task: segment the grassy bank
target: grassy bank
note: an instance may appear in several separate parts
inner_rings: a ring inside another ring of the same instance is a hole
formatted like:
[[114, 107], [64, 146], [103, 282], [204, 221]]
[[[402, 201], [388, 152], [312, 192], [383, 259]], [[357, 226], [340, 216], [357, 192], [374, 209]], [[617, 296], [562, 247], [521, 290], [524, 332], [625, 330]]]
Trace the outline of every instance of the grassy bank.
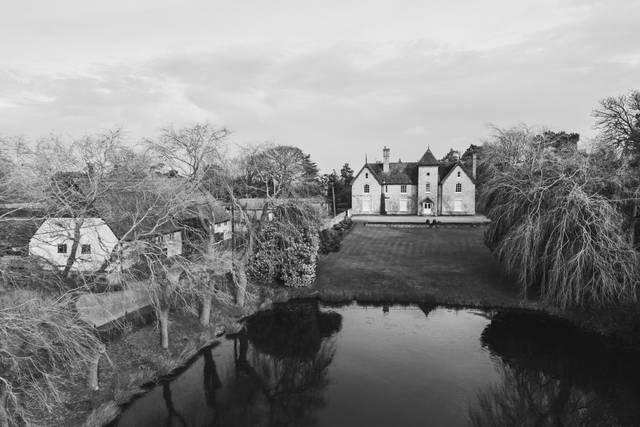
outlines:
[[484, 227], [420, 228], [368, 227], [358, 223], [343, 241], [339, 252], [320, 256], [314, 290], [324, 302], [341, 302], [355, 300], [364, 303], [369, 302], [410, 303], [425, 302], [449, 305], [490, 308], [523, 308], [539, 311], [568, 320], [580, 327], [612, 337], [625, 344], [640, 346], [640, 312], [638, 305], [596, 310], [561, 310], [556, 307], [544, 305], [534, 300], [523, 300], [518, 293], [519, 287], [502, 274], [500, 266], [484, 243]]
[[520, 307], [521, 303], [513, 286], [502, 276], [498, 265], [482, 241], [484, 227], [425, 228], [367, 227], [359, 223], [343, 241], [340, 251], [321, 256], [317, 268], [317, 277], [314, 288], [323, 300], [332, 301], [355, 299], [363, 301], [411, 302], [424, 301], [452, 304]]

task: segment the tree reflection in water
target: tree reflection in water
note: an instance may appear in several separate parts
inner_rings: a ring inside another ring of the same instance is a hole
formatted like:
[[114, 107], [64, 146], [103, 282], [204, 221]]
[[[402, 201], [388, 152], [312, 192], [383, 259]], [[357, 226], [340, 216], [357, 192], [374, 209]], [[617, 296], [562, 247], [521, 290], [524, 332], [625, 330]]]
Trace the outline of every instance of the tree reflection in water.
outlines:
[[227, 390], [224, 397], [216, 400], [215, 392], [210, 392], [221, 382], [210, 377], [217, 374], [214, 369], [205, 374], [205, 392], [212, 396], [211, 402], [216, 407], [214, 425], [235, 426], [270, 426], [311, 425], [315, 424], [314, 411], [324, 405], [323, 389], [327, 384], [327, 373], [335, 352], [335, 340], [331, 337], [341, 329], [341, 317], [338, 313], [320, 311], [317, 301], [289, 306], [256, 315], [248, 321], [246, 333], [235, 338], [234, 347], [234, 369], [224, 381]]
[[470, 423], [475, 426], [595, 426], [634, 425], [640, 417], [640, 369], [637, 363], [638, 355], [611, 347], [601, 339], [583, 333], [567, 324], [545, 317], [504, 312], [497, 314], [481, 335], [482, 344], [501, 359], [501, 384], [482, 390], [478, 395], [478, 401], [469, 410]]

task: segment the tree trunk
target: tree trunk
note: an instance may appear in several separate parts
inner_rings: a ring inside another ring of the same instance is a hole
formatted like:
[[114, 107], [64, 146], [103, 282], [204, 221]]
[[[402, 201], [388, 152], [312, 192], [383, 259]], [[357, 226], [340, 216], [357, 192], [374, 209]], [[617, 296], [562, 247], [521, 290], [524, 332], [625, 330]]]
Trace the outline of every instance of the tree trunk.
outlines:
[[70, 253], [67, 259], [67, 261], [62, 273], [62, 277], [64, 278], [68, 277], [70, 271], [76, 259], [77, 250], [79, 245], [81, 234], [81, 228], [85, 219], [82, 218], [75, 220], [73, 241]]
[[158, 318], [160, 323], [161, 331], [161, 343], [163, 349], [168, 349], [169, 345], [168, 325], [169, 321], [169, 308], [163, 309], [158, 309]]
[[89, 368], [88, 384], [90, 390], [95, 391], [99, 390], [99, 379], [98, 375], [99, 363], [101, 357], [105, 350], [103, 345], [98, 351], [92, 360], [90, 361]]
[[0, 427], [9, 427], [9, 416], [7, 412], [6, 408], [8, 397], [8, 392], [6, 388], [6, 383], [2, 388], [0, 392]]
[[636, 239], [636, 232], [638, 217], [638, 205], [636, 202], [632, 202], [634, 203], [631, 217], [630, 234], [630, 242], [632, 247], [635, 248], [637, 244]]
[[238, 265], [236, 271], [237, 295], [237, 303], [240, 307], [244, 306], [245, 302], [247, 283], [247, 279], [245, 270], [243, 265]]
[[210, 323], [210, 318], [212, 303], [212, 295], [204, 295], [202, 298], [202, 309], [200, 317], [200, 321], [201, 325], [207, 327]]

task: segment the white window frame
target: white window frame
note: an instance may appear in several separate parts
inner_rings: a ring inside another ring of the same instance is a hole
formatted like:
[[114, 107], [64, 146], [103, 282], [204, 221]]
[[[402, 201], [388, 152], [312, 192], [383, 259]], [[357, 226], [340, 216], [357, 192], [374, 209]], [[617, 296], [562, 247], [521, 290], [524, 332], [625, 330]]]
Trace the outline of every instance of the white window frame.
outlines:
[[370, 193], [370, 186], [369, 184], [365, 184], [364, 187], [363, 192], [366, 193]]
[[456, 193], [461, 193], [462, 191], [462, 184], [460, 183], [456, 183], [455, 190]]
[[425, 189], [426, 193], [431, 193], [431, 187], [430, 183], [426, 183]]
[[400, 188], [400, 193], [406, 194], [407, 192], [407, 185], [401, 185]]

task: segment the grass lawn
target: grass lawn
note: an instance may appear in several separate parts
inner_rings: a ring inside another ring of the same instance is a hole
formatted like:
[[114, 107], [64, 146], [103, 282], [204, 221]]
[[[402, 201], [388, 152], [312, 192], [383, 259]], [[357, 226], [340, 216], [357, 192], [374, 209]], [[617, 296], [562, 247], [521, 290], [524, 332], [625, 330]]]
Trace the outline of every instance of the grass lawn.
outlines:
[[366, 227], [358, 223], [342, 242], [341, 249], [337, 252], [320, 256], [317, 269], [317, 278], [314, 286], [324, 300], [337, 300], [356, 299], [364, 301], [405, 301], [409, 302], [426, 301], [456, 304], [492, 306], [519, 306], [517, 287], [502, 276], [498, 265], [483, 242], [484, 227], [427, 228]]

